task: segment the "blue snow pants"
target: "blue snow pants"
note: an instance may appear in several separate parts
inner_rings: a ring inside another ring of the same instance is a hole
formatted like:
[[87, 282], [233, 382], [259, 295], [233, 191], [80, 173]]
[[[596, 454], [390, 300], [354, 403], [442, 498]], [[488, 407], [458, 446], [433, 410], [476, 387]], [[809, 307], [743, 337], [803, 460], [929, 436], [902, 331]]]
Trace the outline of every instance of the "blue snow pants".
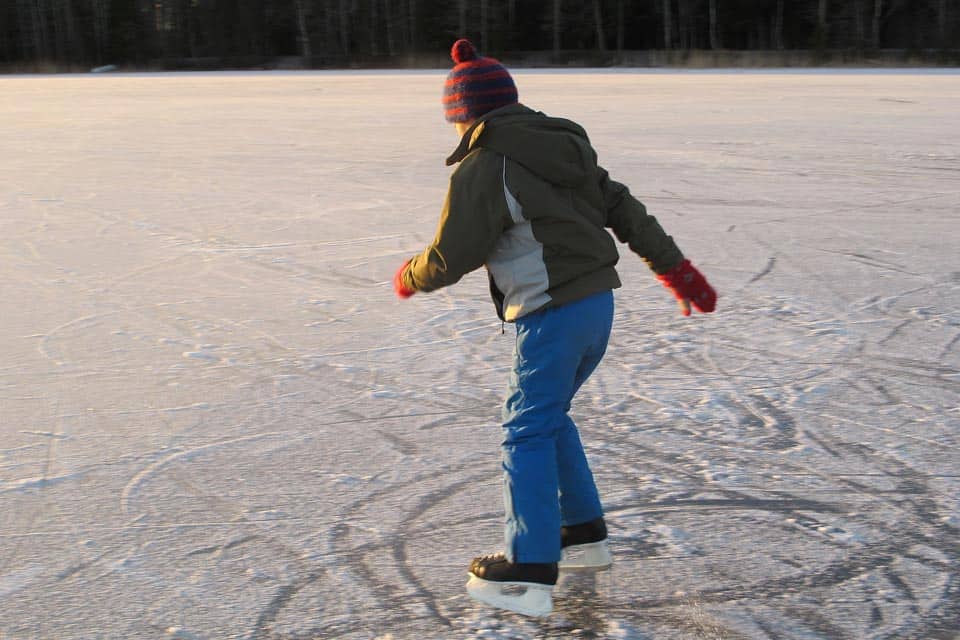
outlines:
[[511, 562], [553, 563], [561, 558], [560, 525], [580, 524], [603, 516], [596, 486], [575, 424], [568, 414], [574, 395], [600, 362], [605, 352], [611, 329], [614, 305], [612, 291], [607, 291], [568, 304], [523, 316], [516, 321], [517, 337], [508, 393], [503, 412], [502, 464], [504, 469], [505, 537], [505, 554]]

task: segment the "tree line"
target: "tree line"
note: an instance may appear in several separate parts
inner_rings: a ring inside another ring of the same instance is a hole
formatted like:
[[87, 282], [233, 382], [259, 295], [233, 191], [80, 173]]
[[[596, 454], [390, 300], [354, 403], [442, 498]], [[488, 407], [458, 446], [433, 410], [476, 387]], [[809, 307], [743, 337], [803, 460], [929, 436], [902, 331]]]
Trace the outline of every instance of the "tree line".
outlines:
[[108, 64], [136, 68], [164, 68], [185, 61], [204, 61], [211, 66], [243, 65], [276, 58], [293, 58], [299, 66], [401, 66], [419, 60], [440, 61], [456, 37], [470, 36], [483, 54], [508, 57], [543, 51], [556, 60], [581, 51], [615, 60], [617, 52], [636, 50], [848, 50], [857, 52], [893, 49], [924, 51], [957, 49], [960, 38], [960, 0], [546, 0], [539, 2], [511, 0], [104, 0], [5, 0], [0, 8], [0, 65], [9, 69], [78, 68]]

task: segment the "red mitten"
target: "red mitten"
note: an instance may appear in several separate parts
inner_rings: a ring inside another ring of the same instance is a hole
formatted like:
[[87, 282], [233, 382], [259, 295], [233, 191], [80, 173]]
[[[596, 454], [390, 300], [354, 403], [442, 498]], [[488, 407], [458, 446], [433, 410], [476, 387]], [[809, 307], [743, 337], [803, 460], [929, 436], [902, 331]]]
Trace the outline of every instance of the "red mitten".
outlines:
[[714, 311], [717, 297], [715, 290], [711, 287], [702, 274], [692, 265], [690, 261], [685, 259], [678, 266], [663, 274], [657, 276], [663, 285], [672, 291], [676, 298], [680, 301], [683, 315], [690, 316], [690, 302], [699, 312], [706, 313]]
[[408, 259], [397, 271], [393, 279], [393, 285], [397, 296], [404, 299], [411, 297], [417, 291], [409, 288], [403, 283], [403, 274], [410, 262]]

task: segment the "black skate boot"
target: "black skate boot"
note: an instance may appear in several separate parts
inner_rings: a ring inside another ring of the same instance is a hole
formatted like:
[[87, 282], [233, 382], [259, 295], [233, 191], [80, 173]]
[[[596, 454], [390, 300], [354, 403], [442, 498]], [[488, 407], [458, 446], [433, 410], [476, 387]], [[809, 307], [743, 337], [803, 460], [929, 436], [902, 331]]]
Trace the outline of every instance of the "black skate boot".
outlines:
[[470, 579], [466, 586], [469, 595], [479, 601], [492, 606], [531, 616], [546, 616], [552, 611], [552, 592], [558, 577], [557, 563], [510, 563], [502, 552], [475, 558], [470, 565]]
[[603, 517], [585, 523], [561, 527], [561, 538], [562, 556], [559, 566], [559, 570], [600, 570], [608, 568], [612, 563], [612, 558], [607, 541], [607, 529]]

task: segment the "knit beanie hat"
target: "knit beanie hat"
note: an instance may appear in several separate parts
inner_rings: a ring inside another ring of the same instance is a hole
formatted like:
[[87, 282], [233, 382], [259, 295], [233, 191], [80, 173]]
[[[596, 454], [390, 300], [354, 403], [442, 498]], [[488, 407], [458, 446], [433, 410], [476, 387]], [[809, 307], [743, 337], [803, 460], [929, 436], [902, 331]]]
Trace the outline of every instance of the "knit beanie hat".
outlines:
[[492, 58], [479, 56], [473, 44], [468, 39], [461, 39], [455, 42], [451, 50], [451, 57], [456, 64], [448, 75], [444, 90], [443, 102], [446, 120], [451, 123], [468, 121], [478, 118], [492, 110], [518, 102], [518, 93], [512, 77], [499, 61]]

